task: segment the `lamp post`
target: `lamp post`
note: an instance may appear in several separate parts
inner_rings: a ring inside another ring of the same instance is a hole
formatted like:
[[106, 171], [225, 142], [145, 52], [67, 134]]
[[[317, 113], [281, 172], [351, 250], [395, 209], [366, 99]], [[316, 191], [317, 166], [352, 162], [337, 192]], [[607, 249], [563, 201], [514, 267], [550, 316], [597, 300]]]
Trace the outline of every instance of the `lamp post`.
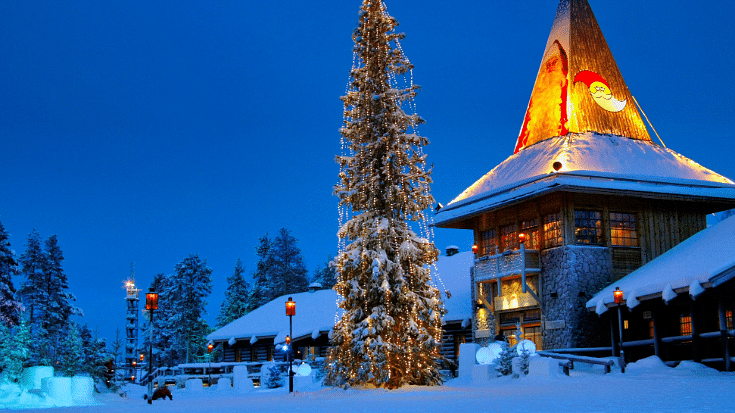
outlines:
[[[149, 312], [149, 317], [150, 337], [149, 342], [148, 383], [148, 395], [147, 400], [149, 404], [152, 404], [152, 394], [153, 390], [152, 375], [152, 354], [153, 332], [153, 313], [158, 307], [158, 294], [154, 291], [153, 287], [150, 287], [149, 291], [146, 295], [146, 308]], [[141, 360], [143, 356], [141, 353]]]
[[619, 339], [620, 343], [619, 356], [619, 361], [622, 374], [625, 372], [625, 362], [623, 346], [623, 333], [622, 320], [621, 307], [623, 303], [623, 291], [616, 287], [616, 289], [613, 293], [615, 302], [617, 305], [618, 312], [619, 330]]
[[[295, 303], [292, 299], [292, 297], [289, 297], [286, 303], [286, 314], [289, 318], [289, 335], [287, 338], [287, 345], [289, 344], [292, 336], [292, 318], [295, 314]], [[289, 393], [293, 393], [293, 377], [292, 364], [290, 354], [290, 345], [287, 354], [287, 358], [289, 365]]]
[[214, 346], [212, 342], [209, 342], [207, 346], [208, 355], [209, 361], [208, 373], [209, 375], [208, 384], [211, 388], [211, 365], [212, 353]]

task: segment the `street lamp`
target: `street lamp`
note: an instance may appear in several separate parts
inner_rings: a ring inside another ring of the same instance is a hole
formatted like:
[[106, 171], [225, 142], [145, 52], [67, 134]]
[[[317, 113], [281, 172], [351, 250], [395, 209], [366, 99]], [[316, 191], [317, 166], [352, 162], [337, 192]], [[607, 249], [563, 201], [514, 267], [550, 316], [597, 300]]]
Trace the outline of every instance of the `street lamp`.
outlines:
[[625, 362], [623, 346], [623, 333], [622, 320], [621, 307], [623, 303], [623, 291], [616, 287], [616, 290], [613, 292], [614, 296], [614, 300], [617, 305], [618, 313], [619, 328], [620, 350], [619, 348], [620, 359], [619, 364], [620, 362], [621, 372], [624, 373], [625, 371]]
[[209, 366], [208, 368], [209, 378], [208, 384], [211, 388], [211, 362], [212, 354], [211, 354], [214, 348], [214, 346], [212, 342], [210, 342], [209, 344], [208, 342], [207, 348], [209, 359]]
[[477, 244], [475, 244], [472, 246], [472, 250], [473, 254], [477, 254], [477, 253], [479, 249], [479, 248]]
[[[292, 318], [295, 314], [295, 303], [292, 299], [292, 297], [289, 297], [286, 303], [286, 314], [289, 318], [289, 335], [287, 338], [287, 345], [289, 344], [292, 336]], [[287, 358], [289, 365], [289, 393], [293, 393], [293, 375], [291, 359], [290, 355], [290, 351], [287, 351]]]
[[[152, 404], [152, 394], [153, 390], [152, 375], [152, 354], [153, 332], [153, 312], [158, 309], [158, 293], [155, 292], [153, 287], [150, 287], [149, 291], [146, 295], [146, 304], [145, 308], [149, 311], [149, 325], [150, 329], [149, 352], [149, 360], [148, 364], [149, 368], [148, 377], [148, 395], [147, 399], [149, 404]], [[141, 360], [143, 356], [141, 353]]]

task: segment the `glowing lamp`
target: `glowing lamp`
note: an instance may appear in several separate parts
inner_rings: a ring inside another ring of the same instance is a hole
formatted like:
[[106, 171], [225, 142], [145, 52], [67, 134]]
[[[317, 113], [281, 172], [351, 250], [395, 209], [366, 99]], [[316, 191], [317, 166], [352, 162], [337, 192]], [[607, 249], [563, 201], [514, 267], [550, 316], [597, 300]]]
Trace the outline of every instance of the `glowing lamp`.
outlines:
[[140, 356], [140, 360], [141, 362], [144, 361], [144, 353], [140, 353], [139, 358]]
[[618, 288], [620, 287], [616, 287], [616, 289], [613, 293], [614, 295], [614, 299], [616, 304], [621, 304], [623, 301], [623, 291]]
[[477, 254], [477, 253], [479, 249], [479, 248], [477, 244], [475, 244], [472, 246], [472, 250], [473, 254]]
[[207, 346], [208, 353], [212, 353], [213, 349], [214, 349], [214, 345], [211, 343], [210, 342]]
[[158, 308], [158, 298], [159, 294], [154, 291], [153, 287], [151, 287], [149, 292], [146, 295], [146, 307], [145, 305], [146, 310], [157, 310]]
[[291, 337], [287, 335], [285, 339], [285, 342], [287, 346], [290, 345], [291, 341]]
[[135, 375], [131, 376], [131, 381], [133, 381], [134, 383], [135, 379], [135, 376], [133, 376]]
[[137, 366], [137, 362], [135, 361], [132, 362], [133, 367], [136, 367]]
[[520, 233], [518, 237], [520, 243], [525, 243], [527, 237], [525, 233]]
[[552, 165], [552, 166], [555, 171], [559, 171], [562, 167], [563, 166], [561, 162], [557, 161], [555, 161]]
[[289, 316], [295, 316], [295, 303], [292, 299], [292, 297], [289, 297], [287, 302], [286, 303], [286, 315]]

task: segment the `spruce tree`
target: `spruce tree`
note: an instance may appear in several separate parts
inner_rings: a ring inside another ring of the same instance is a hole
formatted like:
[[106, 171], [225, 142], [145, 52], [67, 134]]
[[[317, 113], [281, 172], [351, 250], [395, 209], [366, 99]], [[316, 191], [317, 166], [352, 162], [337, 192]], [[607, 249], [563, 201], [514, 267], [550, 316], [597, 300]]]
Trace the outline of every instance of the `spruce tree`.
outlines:
[[18, 323], [21, 310], [21, 304], [16, 300], [15, 295], [16, 291], [12, 282], [12, 276], [18, 275], [18, 264], [15, 258], [8, 239], [8, 234], [0, 221], [0, 323], [8, 326], [12, 326]]
[[73, 377], [79, 370], [80, 361], [82, 361], [84, 356], [83, 351], [83, 344], [76, 323], [71, 322], [68, 326], [66, 333], [61, 346], [63, 350], [61, 354], [60, 366], [60, 370], [65, 377]]
[[336, 272], [335, 267], [333, 263], [333, 257], [330, 255], [324, 263], [316, 268], [312, 279], [312, 283], [316, 282], [322, 285], [322, 288], [331, 289], [336, 283]]
[[247, 314], [248, 297], [250, 292], [250, 286], [244, 276], [244, 266], [239, 258], [236, 263], [233, 275], [227, 278], [227, 288], [225, 292], [225, 298], [221, 305], [220, 313], [217, 318], [217, 325], [221, 327]]
[[256, 270], [252, 275], [254, 282], [253, 286], [248, 298], [247, 311], [250, 312], [258, 308], [264, 304], [272, 300], [273, 296], [273, 289], [270, 283], [274, 269], [274, 260], [271, 247], [272, 243], [267, 234], [259, 239], [259, 243], [256, 249], [256, 254], [258, 258], [256, 266]]
[[[203, 354], [206, 335], [209, 333], [209, 327], [202, 316], [206, 314], [205, 307], [208, 302], [204, 299], [211, 293], [212, 285], [211, 277], [212, 271], [207, 265], [205, 260], [201, 259], [198, 254], [192, 254], [175, 266], [175, 273], [167, 288], [167, 305], [176, 310], [168, 314], [169, 319], [164, 321], [170, 325], [170, 332], [173, 337], [174, 345], [177, 349], [185, 352], [187, 364], [198, 355]], [[157, 314], [153, 316], [161, 316]]]
[[298, 240], [292, 236], [289, 230], [281, 228], [278, 234], [271, 244], [271, 252], [274, 266], [270, 283], [273, 289], [272, 293], [271, 300], [284, 295], [308, 291], [307, 270], [305, 266], [302, 253], [298, 246]]
[[46, 299], [43, 286], [44, 276], [43, 270], [46, 264], [45, 262], [46, 258], [42, 250], [40, 234], [34, 229], [29, 235], [27, 240], [25, 252], [20, 256], [21, 270], [21, 274], [25, 277], [25, 281], [21, 284], [19, 292], [22, 302], [27, 312], [32, 335], [36, 322], [36, 317], [39, 311], [39, 307], [44, 303]]
[[[344, 105], [344, 124], [340, 131], [343, 141], [343, 154], [336, 158], [340, 168], [339, 182], [334, 191], [347, 216], [338, 233], [341, 248], [336, 261], [338, 281], [334, 288], [342, 298], [340, 305], [345, 311], [333, 330], [326, 382], [335, 385], [369, 384], [380, 387], [394, 388], [409, 384], [436, 385], [442, 382], [437, 362], [442, 334], [442, 305], [438, 290], [430, 285], [429, 265], [437, 259], [438, 251], [429, 238], [424, 214], [434, 202], [430, 193], [431, 171], [427, 167], [423, 150], [429, 141], [417, 133], [416, 126], [424, 121], [417, 115], [405, 113], [404, 106], [408, 106], [418, 88], [414, 85], [398, 86], [396, 79], [405, 79], [412, 67], [398, 43], [404, 36], [395, 32], [397, 21], [388, 14], [381, 0], [363, 0], [358, 26], [353, 34], [355, 62], [347, 95], [342, 98]], [[419, 236], [412, 228], [411, 222], [418, 222], [424, 236]]]
[[[10, 330], [5, 330], [8, 334], [5, 348], [0, 350], [0, 363], [7, 379], [11, 382], [16, 382], [20, 381], [23, 369], [30, 357], [30, 353], [31, 335], [26, 321], [21, 317], [18, 324]], [[0, 328], [5, 328], [1, 323]]]

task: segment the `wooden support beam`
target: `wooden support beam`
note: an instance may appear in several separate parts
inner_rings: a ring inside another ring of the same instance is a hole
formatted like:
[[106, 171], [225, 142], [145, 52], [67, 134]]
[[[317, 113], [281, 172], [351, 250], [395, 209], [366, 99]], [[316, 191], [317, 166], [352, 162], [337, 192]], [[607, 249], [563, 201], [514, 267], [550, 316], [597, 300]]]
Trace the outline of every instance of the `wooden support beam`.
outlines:
[[661, 353], [661, 344], [662, 346], [661, 337], [660, 324], [661, 320], [658, 319], [658, 309], [654, 307], [651, 312], [653, 324], [654, 336], [654, 349], [655, 355], [663, 360]]
[[697, 313], [696, 308], [696, 302], [692, 299], [690, 303], [690, 316], [691, 324], [692, 346], [692, 357], [695, 362], [699, 362], [701, 360], [699, 347], [700, 345], [699, 331], [700, 329], [696, 317]]

